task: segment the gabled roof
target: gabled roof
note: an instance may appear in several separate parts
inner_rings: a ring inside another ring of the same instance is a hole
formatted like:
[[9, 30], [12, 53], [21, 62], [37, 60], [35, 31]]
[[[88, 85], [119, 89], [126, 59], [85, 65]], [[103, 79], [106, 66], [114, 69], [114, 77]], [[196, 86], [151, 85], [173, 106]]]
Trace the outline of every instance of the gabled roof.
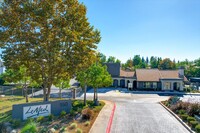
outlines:
[[128, 71], [120, 70], [120, 77], [134, 77], [135, 72], [133, 71]]
[[[136, 73], [137, 81], [152, 81], [157, 82], [161, 79], [182, 79], [179, 76], [179, 71], [177, 70], [167, 70], [151, 69], [136, 69]], [[184, 75], [184, 81], [188, 81], [186, 77]]]
[[[161, 75], [161, 79], [180, 79], [179, 72], [178, 70], [160, 70]], [[184, 81], [188, 81], [186, 77], [184, 75]]]
[[158, 82], [160, 78], [160, 74], [158, 69], [136, 69], [136, 73], [137, 81], [154, 81]]

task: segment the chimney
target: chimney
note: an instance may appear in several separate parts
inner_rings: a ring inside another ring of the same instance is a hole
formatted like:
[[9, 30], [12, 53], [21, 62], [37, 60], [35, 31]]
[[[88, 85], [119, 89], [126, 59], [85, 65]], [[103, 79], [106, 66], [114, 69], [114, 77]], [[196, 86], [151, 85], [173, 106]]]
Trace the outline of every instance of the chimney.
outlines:
[[180, 78], [184, 78], [184, 67], [182, 66], [180, 66], [178, 72]]

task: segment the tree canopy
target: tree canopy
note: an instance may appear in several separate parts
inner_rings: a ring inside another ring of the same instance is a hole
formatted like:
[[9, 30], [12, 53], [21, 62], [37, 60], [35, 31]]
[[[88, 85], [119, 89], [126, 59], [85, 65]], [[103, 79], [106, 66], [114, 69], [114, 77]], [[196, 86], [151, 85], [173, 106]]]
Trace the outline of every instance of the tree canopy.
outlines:
[[175, 69], [175, 64], [168, 58], [166, 58], [162, 60], [159, 64], [159, 68], [163, 70], [170, 69]]
[[3, 54], [4, 65], [5, 65], [7, 69], [18, 70], [21, 65], [24, 65], [27, 69], [27, 74], [39, 84], [43, 84], [44, 100], [48, 100], [51, 86], [58, 78], [62, 79], [66, 76], [71, 77], [80, 69], [93, 63], [95, 59], [97, 45], [100, 41], [100, 32], [90, 25], [86, 16], [87, 9], [84, 5], [79, 3], [78, 0], [58, 0], [54, 1], [50, 0], [42, 0], [44, 1], [36, 0], [4, 0], [1, 7], [0, 22], [0, 46], [4, 49]]

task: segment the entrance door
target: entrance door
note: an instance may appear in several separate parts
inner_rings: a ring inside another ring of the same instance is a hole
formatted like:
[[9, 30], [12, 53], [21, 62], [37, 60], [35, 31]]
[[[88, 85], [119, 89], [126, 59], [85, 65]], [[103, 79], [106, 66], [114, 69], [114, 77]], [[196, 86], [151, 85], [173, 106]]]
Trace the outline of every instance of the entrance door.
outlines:
[[135, 81], [137, 80], [133, 81], [133, 89], [137, 89], [137, 81]]
[[123, 79], [121, 80], [120, 81], [120, 87], [125, 88], [125, 80]]
[[113, 82], [113, 87], [117, 88], [118, 86], [118, 80], [116, 78]]

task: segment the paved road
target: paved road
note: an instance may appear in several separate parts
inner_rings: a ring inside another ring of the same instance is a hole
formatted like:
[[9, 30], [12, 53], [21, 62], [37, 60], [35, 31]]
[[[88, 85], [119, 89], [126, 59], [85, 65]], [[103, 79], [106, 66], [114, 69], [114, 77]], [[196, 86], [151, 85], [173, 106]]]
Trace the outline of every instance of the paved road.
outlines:
[[[99, 99], [103, 100], [107, 100], [114, 101], [116, 104], [116, 109], [115, 113], [111, 130], [111, 133], [188, 133], [188, 130], [175, 118], [157, 102], [168, 99], [168, 96], [160, 96], [157, 94], [137, 94], [125, 93], [121, 93], [118, 91], [113, 91], [111, 92], [106, 92], [106, 94], [102, 93], [99, 94]], [[88, 93], [88, 97], [92, 97], [91, 93]]]

